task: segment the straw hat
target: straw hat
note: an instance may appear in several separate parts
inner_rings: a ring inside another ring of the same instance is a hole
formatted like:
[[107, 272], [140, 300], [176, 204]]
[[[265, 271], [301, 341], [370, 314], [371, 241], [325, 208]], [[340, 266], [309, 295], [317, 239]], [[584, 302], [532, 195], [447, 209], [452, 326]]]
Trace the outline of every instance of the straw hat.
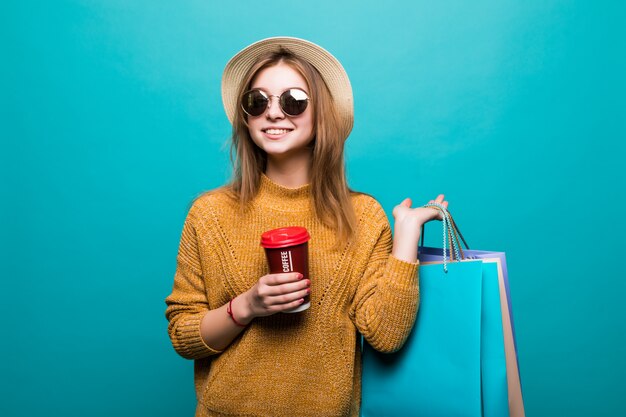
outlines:
[[238, 90], [245, 74], [254, 64], [259, 56], [269, 51], [277, 51], [281, 47], [287, 49], [296, 55], [303, 58], [309, 62], [318, 70], [328, 87], [335, 102], [345, 140], [353, 128], [353, 97], [351, 85], [348, 76], [340, 62], [331, 54], [321, 47], [309, 41], [293, 37], [270, 37], [256, 42], [244, 48], [231, 58], [224, 70], [222, 78], [222, 98], [224, 107], [229, 120], [232, 124], [235, 113], [239, 104]]

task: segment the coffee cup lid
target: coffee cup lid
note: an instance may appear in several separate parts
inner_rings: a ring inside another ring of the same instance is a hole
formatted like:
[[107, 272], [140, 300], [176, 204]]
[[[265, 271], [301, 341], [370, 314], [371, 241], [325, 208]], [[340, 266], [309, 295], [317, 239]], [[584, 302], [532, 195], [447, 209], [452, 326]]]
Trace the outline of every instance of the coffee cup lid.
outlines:
[[265, 248], [279, 248], [298, 245], [306, 242], [311, 238], [306, 228], [302, 227], [294, 226], [292, 227], [286, 227], [270, 230], [263, 233], [261, 237], [261, 245]]

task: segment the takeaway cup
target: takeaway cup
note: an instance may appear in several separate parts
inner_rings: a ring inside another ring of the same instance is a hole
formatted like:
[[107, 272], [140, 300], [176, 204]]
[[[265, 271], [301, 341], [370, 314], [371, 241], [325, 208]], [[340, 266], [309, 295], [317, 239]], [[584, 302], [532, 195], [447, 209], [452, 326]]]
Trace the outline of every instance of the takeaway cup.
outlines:
[[[308, 262], [308, 243], [310, 236], [306, 228], [296, 226], [279, 228], [267, 231], [261, 235], [261, 245], [265, 250], [266, 255], [269, 266], [270, 273], [278, 273], [297, 272], [301, 273], [304, 277], [303, 279], [309, 279]], [[304, 297], [304, 303], [296, 308], [290, 310], [286, 310], [287, 313], [293, 313], [303, 311], [310, 307], [310, 295]]]

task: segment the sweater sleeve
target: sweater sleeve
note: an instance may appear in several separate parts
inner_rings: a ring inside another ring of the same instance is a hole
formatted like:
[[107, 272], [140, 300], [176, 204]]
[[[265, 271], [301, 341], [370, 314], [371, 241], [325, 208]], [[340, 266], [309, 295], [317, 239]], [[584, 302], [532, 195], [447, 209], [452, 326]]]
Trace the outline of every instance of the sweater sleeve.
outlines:
[[419, 281], [418, 273], [419, 262], [411, 263], [397, 259], [391, 254], [392, 244], [392, 237], [389, 222], [381, 206], [376, 202], [374, 206], [374, 213], [371, 214], [376, 226], [371, 229], [374, 234], [375, 241], [364, 272], [354, 298], [350, 313], [351, 318], [357, 328], [374, 349], [383, 352], [393, 352], [400, 349], [409, 335], [415, 320], [419, 304]]
[[208, 346], [201, 337], [200, 324], [203, 317], [209, 309], [202, 272], [198, 244], [198, 237], [193, 223], [194, 217], [192, 213], [193, 207], [188, 214], [183, 226], [177, 258], [177, 262], [172, 293], [165, 300], [166, 306], [165, 316], [169, 322], [168, 333], [174, 348], [182, 357], [189, 359], [199, 359], [222, 352]]

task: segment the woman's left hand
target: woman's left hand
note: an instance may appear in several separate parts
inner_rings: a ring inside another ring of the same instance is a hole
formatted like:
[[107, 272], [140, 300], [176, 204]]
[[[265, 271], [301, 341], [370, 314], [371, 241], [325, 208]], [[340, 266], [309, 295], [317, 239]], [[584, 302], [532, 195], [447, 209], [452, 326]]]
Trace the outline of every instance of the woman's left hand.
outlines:
[[[411, 208], [412, 202], [410, 198], [407, 198], [394, 208], [392, 213], [394, 218], [394, 233], [392, 254], [397, 258], [409, 262], [415, 262], [417, 258], [416, 250], [420, 237], [422, 225], [431, 220], [442, 220], [443, 218], [441, 211], [430, 207], [421, 207]], [[430, 200], [429, 203], [437, 202], [447, 209], [448, 205], [444, 195], [440, 193], [435, 200]]]
[[[443, 220], [441, 211], [430, 207], [423, 207], [411, 208], [412, 202], [410, 198], [407, 198], [393, 209], [393, 215], [396, 227], [398, 226], [398, 223], [410, 222], [419, 224], [420, 226], [429, 221], [434, 220]], [[442, 205], [447, 209], [448, 203], [444, 198], [444, 194], [439, 194], [435, 200], [430, 200], [429, 203], [438, 203]]]

